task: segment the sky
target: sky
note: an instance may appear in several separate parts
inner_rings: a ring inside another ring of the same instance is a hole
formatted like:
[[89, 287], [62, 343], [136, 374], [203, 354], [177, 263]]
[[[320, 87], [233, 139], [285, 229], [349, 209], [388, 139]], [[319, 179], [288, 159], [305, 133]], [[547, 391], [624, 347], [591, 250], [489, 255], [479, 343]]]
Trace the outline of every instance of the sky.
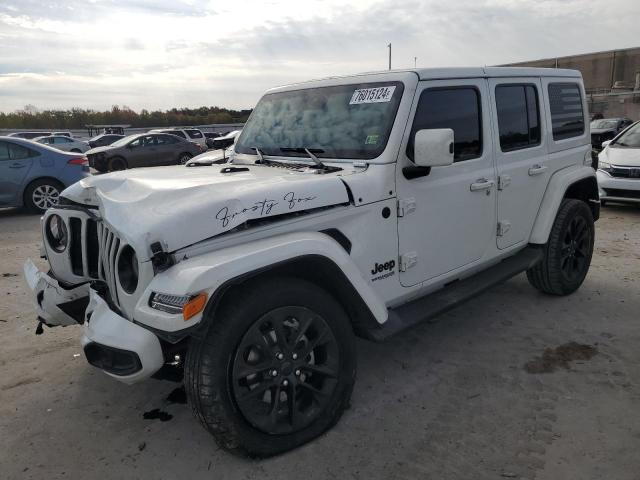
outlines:
[[401, 68], [419, 67], [482, 66], [613, 49], [640, 46], [637, 23], [640, 13], [640, 0], [381, 0], [377, 1], [345, 0], [68, 0], [64, 1], [0, 0], [0, 111], [10, 112], [31, 104], [41, 109], [81, 107], [102, 110], [117, 105], [146, 110], [215, 105], [235, 109], [252, 108], [266, 88], [316, 78], [389, 68], [387, 44], [392, 43], [392, 67]]

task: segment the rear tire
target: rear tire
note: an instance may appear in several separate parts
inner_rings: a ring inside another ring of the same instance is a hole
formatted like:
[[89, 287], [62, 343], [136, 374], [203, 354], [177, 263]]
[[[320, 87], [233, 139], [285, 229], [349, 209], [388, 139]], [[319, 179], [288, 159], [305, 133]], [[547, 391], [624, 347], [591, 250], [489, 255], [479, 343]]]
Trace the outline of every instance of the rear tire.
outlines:
[[185, 152], [181, 154], [180, 154], [178, 159], [178, 163], [182, 165], [185, 165], [193, 156], [189, 153]]
[[562, 201], [551, 230], [548, 242], [544, 247], [544, 255], [542, 260], [526, 272], [529, 283], [537, 289], [545, 293], [555, 295], [568, 295], [578, 289], [583, 282], [589, 269], [593, 251], [595, 235], [594, 222], [591, 210], [585, 202], [573, 199], [566, 199]]
[[58, 181], [51, 179], [40, 179], [29, 184], [25, 190], [24, 197], [24, 206], [30, 211], [36, 213], [42, 213], [53, 206], [57, 205], [60, 193], [64, 190], [64, 186]]
[[125, 159], [121, 157], [114, 157], [108, 160], [108, 171], [119, 171], [124, 170], [128, 168], [127, 163]]
[[262, 279], [248, 282], [229, 294], [209, 322], [208, 330], [202, 338], [192, 338], [185, 361], [185, 386], [187, 397], [195, 415], [222, 448], [259, 457], [271, 456], [299, 446], [317, 437], [335, 424], [348, 406], [355, 379], [356, 361], [354, 336], [346, 313], [333, 297], [316, 285], [300, 279], [288, 278]]

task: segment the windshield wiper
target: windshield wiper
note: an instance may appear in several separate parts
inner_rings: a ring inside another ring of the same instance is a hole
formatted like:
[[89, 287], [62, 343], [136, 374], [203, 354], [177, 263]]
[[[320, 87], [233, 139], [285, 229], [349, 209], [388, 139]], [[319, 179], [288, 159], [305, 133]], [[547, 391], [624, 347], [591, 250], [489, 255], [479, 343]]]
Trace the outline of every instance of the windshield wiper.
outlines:
[[263, 164], [265, 161], [264, 156], [259, 147], [254, 147], [251, 149], [255, 150], [258, 157], [258, 160], [254, 163], [259, 164]]
[[281, 147], [278, 149], [282, 152], [306, 153], [309, 157], [316, 165], [319, 169], [326, 170], [327, 166], [323, 163], [320, 160], [314, 153], [324, 153], [324, 149], [310, 149], [303, 147]]

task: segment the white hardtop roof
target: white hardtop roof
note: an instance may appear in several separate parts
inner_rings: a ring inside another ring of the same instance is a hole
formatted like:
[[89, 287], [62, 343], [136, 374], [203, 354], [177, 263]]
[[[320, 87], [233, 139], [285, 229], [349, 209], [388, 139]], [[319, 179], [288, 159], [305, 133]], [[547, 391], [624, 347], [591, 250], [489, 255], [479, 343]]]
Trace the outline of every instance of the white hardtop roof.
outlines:
[[322, 83], [328, 81], [340, 81], [363, 76], [371, 77], [387, 75], [397, 77], [413, 73], [421, 80], [453, 79], [468, 78], [513, 77], [548, 77], [581, 78], [581, 74], [579, 70], [565, 69], [522, 67], [443, 67], [441, 68], [407, 69], [389, 70], [366, 72], [350, 75], [345, 75], [315, 79], [294, 84], [285, 85], [269, 89], [269, 92], [299, 88], [312, 83]]

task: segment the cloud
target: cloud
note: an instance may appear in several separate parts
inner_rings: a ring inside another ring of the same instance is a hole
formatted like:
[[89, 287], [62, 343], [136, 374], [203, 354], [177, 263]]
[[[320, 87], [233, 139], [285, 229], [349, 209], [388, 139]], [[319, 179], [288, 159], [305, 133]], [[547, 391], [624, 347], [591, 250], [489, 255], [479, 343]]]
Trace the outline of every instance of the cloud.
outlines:
[[598, 0], [414, 0], [344, 1], [340, 0], [248, 0], [225, 3], [196, 0], [77, 0], [55, 1], [33, 0], [2, 0], [0, 14], [0, 109], [11, 110], [31, 102], [41, 108], [78, 106], [104, 108], [114, 104], [127, 104], [133, 108], [167, 108], [175, 106], [219, 105], [237, 108], [252, 107], [264, 90], [275, 85], [340, 74], [386, 69], [388, 42], [393, 44], [393, 67], [412, 67], [416, 56], [418, 67], [499, 64], [509, 62], [634, 46], [640, 5], [636, 0], [610, 0], [604, 9]]

